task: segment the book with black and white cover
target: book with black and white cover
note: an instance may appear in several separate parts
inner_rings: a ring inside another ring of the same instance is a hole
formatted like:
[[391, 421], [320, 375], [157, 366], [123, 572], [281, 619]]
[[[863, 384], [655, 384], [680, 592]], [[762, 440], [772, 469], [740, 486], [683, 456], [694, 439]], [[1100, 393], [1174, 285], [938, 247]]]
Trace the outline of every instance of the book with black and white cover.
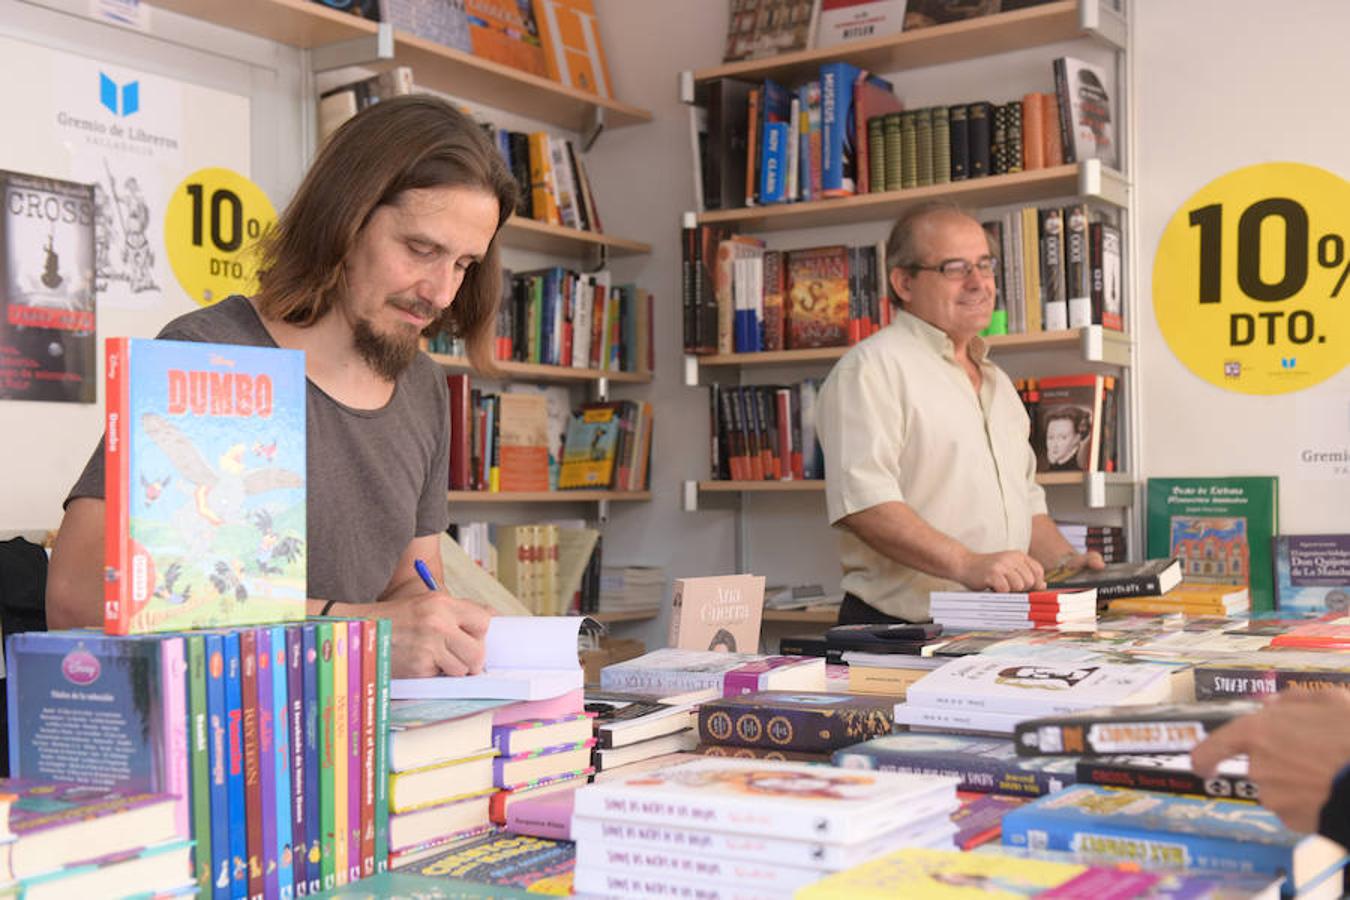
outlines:
[[960, 791], [1022, 796], [1038, 796], [1056, 791], [1075, 782], [1075, 761], [1057, 757], [1019, 757], [1011, 739], [1004, 737], [902, 732], [879, 737], [836, 751], [831, 760], [840, 767], [958, 777]]
[[1070, 755], [1173, 754], [1190, 750], [1231, 720], [1259, 709], [1259, 702], [1241, 699], [1216, 702], [1171, 703], [1146, 706], [1104, 707], [1022, 721], [1014, 731], [1017, 752], [1023, 756]]
[[1120, 597], [1164, 595], [1182, 582], [1182, 565], [1178, 558], [1162, 558], [1135, 562], [1113, 563], [1102, 569], [1053, 570], [1045, 574], [1047, 584], [1050, 589], [1077, 589], [1096, 588], [1099, 605]]
[[1090, 662], [1043, 662], [1031, 656], [1025, 658], [972, 656], [955, 659], [908, 687], [906, 706], [917, 705], [941, 709], [959, 709], [1027, 717], [1076, 711], [1099, 706], [1156, 703], [1172, 700], [1174, 667], [1143, 663], [1131, 665]]
[[945, 707], [906, 702], [897, 704], [894, 713], [895, 725], [906, 725], [912, 731], [969, 734], [985, 736], [1010, 736], [1019, 722], [1026, 718], [1026, 714], [1007, 713], [962, 707]]
[[1248, 765], [1245, 757], [1225, 760], [1220, 763], [1216, 772], [1207, 777], [1194, 773], [1189, 753], [1173, 754], [1084, 757], [1074, 762], [1077, 782], [1102, 786], [1257, 801], [1259, 797], [1259, 787], [1248, 776]]
[[1114, 123], [1115, 114], [1105, 71], [1099, 66], [1068, 56], [1056, 59], [1053, 64], [1065, 163], [1081, 162], [1088, 159], [1098, 159], [1109, 168], [1119, 169], [1119, 150]]
[[616, 692], [588, 691], [585, 700], [585, 710], [595, 715], [594, 722], [598, 748], [616, 748], [689, 729], [696, 723], [695, 703], [667, 704], [650, 695], [630, 694]]
[[690, 727], [683, 730], [609, 748], [596, 747], [593, 753], [593, 763], [597, 772], [608, 772], [643, 761], [666, 756], [690, 753], [697, 747], [699, 740], [697, 731]]
[[830, 843], [851, 843], [869, 840], [913, 823], [941, 809], [948, 813], [956, 808], [955, 778], [846, 770], [803, 763], [706, 757], [686, 764], [583, 787], [576, 792], [575, 815], [616, 821], [756, 834], [760, 836]]

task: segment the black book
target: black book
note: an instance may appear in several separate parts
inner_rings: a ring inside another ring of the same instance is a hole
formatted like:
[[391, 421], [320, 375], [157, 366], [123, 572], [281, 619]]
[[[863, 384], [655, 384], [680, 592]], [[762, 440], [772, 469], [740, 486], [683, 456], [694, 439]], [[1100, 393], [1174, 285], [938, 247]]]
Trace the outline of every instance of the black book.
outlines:
[[967, 109], [968, 129], [969, 178], [985, 177], [991, 173], [992, 121], [993, 113], [992, 103], [984, 101], [969, 104]]
[[941, 635], [943, 626], [936, 624], [898, 624], [874, 624], [838, 625], [826, 630], [825, 639], [827, 647], [841, 651], [859, 651], [877, 653], [920, 655], [923, 648]]
[[1051, 589], [1073, 589], [1096, 588], [1099, 607], [1111, 599], [1136, 596], [1161, 596], [1182, 582], [1182, 572], [1180, 559], [1170, 558], [1111, 564], [1100, 570], [1054, 570], [1046, 574], [1047, 587]]
[[517, 183], [518, 195], [516, 213], [524, 218], [533, 218], [533, 194], [529, 166], [529, 135], [521, 132], [508, 132], [512, 175]]
[[951, 181], [965, 180], [969, 175], [969, 135], [967, 117], [967, 106], [957, 105], [949, 108], [950, 150], [950, 175]]
[[1233, 719], [1257, 710], [1261, 705], [1255, 700], [1237, 699], [1227, 701], [1153, 704], [1146, 705], [1101, 707], [1051, 716], [1023, 720], [1015, 725], [1014, 740], [1018, 754], [1024, 756], [1062, 755], [1069, 756], [1138, 755], [1187, 753], [1218, 729]]
[[707, 112], [707, 148], [709, 163], [704, 169], [704, 207], [708, 210], [727, 209], [744, 205], [746, 193], [746, 169], [749, 133], [748, 102], [753, 83], [733, 78], [719, 78], [706, 84]]
[[1237, 761], [1229, 761], [1221, 765], [1219, 771], [1207, 778], [1196, 774], [1190, 766], [1189, 754], [1143, 756], [1135, 755], [1082, 758], [1078, 761], [1076, 775], [1078, 783], [1180, 794], [1186, 794], [1228, 799], [1259, 801], [1259, 788], [1245, 775], [1245, 766]]

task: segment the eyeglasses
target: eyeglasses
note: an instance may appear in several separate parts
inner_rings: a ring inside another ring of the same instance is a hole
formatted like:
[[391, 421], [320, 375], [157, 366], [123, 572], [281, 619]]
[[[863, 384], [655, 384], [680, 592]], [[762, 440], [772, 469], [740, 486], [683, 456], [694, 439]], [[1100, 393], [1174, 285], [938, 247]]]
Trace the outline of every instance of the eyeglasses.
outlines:
[[932, 266], [915, 264], [905, 267], [917, 271], [934, 271], [949, 280], [956, 281], [965, 280], [974, 271], [978, 271], [982, 276], [991, 277], [996, 271], [998, 264], [998, 258], [991, 255], [986, 255], [973, 262], [963, 259], [949, 259]]

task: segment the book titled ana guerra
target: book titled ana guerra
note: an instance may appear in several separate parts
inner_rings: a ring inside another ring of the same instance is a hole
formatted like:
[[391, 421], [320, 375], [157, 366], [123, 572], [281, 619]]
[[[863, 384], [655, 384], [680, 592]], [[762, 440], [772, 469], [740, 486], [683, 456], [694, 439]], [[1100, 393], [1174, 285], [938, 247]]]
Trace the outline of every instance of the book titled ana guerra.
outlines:
[[669, 645], [674, 648], [694, 650], [718, 650], [735, 653], [753, 653], [757, 651], [762, 617], [765, 580], [763, 576], [745, 575], [733, 575], [675, 579], [672, 600], [673, 609]]

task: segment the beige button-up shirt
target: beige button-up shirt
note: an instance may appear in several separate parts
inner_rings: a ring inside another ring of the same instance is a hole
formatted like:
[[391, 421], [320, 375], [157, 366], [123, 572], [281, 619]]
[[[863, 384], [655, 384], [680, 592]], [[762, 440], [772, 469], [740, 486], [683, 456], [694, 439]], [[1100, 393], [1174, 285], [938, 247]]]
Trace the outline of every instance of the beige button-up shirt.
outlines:
[[[837, 363], [820, 391], [816, 428], [824, 452], [828, 514], [831, 525], [853, 513], [890, 501], [905, 502], [930, 525], [978, 553], [1029, 549], [1032, 516], [1046, 512], [1044, 492], [1035, 480], [1035, 458], [1029, 442], [1029, 419], [1012, 381], [987, 358], [986, 344], [976, 337], [968, 350], [983, 375], [979, 394], [954, 355], [954, 346], [946, 334], [916, 316], [900, 311], [892, 325], [853, 348]], [[961, 589], [959, 584], [906, 567], [876, 552], [847, 529], [839, 529], [843, 589], [883, 612], [913, 621], [928, 620], [930, 591]]]

